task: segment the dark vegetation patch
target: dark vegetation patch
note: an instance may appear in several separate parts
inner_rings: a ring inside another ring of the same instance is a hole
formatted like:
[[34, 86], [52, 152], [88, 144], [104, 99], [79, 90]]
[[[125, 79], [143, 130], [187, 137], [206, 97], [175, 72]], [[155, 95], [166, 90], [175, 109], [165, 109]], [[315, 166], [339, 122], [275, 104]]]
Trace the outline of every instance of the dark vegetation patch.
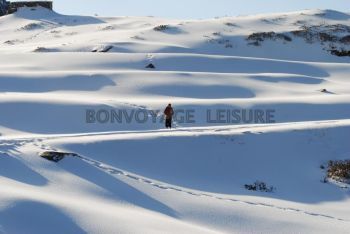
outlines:
[[285, 34], [281, 33], [276, 33], [272, 31], [270, 32], [260, 32], [251, 34], [245, 39], [250, 42], [248, 43], [251, 45], [258, 46], [262, 45], [260, 44], [266, 40], [270, 40], [275, 41], [277, 40], [285, 42], [291, 42], [292, 40], [293, 39], [289, 36]]
[[263, 42], [267, 40], [274, 41], [281, 41], [284, 43], [291, 42], [294, 37], [300, 38], [311, 44], [314, 43], [319, 43], [323, 45], [323, 49], [329, 52], [330, 54], [341, 57], [350, 56], [350, 48], [347, 47], [350, 45], [350, 26], [342, 24], [334, 24], [308, 25], [303, 21], [297, 21], [294, 25], [301, 25], [299, 29], [288, 32], [283, 33], [269, 32], [259, 32], [250, 34], [246, 39], [249, 45], [261, 46]]
[[33, 30], [42, 29], [43, 27], [43, 25], [39, 23], [30, 23], [26, 25], [21, 27], [19, 30], [22, 31], [29, 31]]
[[206, 35], [203, 37], [207, 38], [207, 43], [214, 44], [222, 45], [223, 47], [228, 48], [233, 48], [233, 44], [229, 38], [230, 37], [226, 37], [219, 32], [215, 32], [211, 34], [213, 35], [208, 36]]
[[3, 43], [9, 45], [14, 45], [21, 42], [22, 41], [20, 41], [17, 39], [13, 40], [8, 40]]
[[227, 26], [232, 27], [239, 27], [237, 24], [229, 22], [228, 22], [224, 24]]
[[291, 33], [295, 36], [303, 38], [306, 42], [311, 43], [319, 41], [320, 42], [341, 42], [349, 40], [350, 39], [347, 39], [349, 35], [342, 37], [336, 34], [346, 33], [350, 33], [350, 26], [340, 24], [337, 24], [333, 25], [313, 25], [309, 26], [305, 25], [301, 26], [301, 28], [297, 30], [291, 31]]
[[167, 30], [171, 28], [170, 27], [169, 25], [159, 25], [153, 28], [154, 31], [158, 31], [162, 32]]
[[246, 184], [244, 185], [245, 189], [252, 191], [268, 192], [272, 192], [276, 189], [272, 186], [268, 186], [265, 182], [259, 181], [257, 181], [252, 184]]
[[33, 52], [53, 52], [54, 50], [49, 48], [43, 47], [38, 47], [34, 49]]
[[332, 55], [335, 55], [339, 57], [350, 57], [350, 50], [339, 50], [334, 49], [330, 50], [330, 51]]
[[184, 33], [184, 31], [182, 31], [179, 27], [168, 25], [158, 25], [153, 28], [153, 30], [157, 32], [161, 32], [169, 34], [175, 34], [173, 35]]
[[342, 37], [339, 41], [344, 44], [350, 44], [350, 35], [349, 35]]
[[334, 180], [339, 182], [346, 183], [350, 184], [350, 160], [344, 160], [334, 161], [332, 160], [328, 162], [327, 174], [327, 178]]

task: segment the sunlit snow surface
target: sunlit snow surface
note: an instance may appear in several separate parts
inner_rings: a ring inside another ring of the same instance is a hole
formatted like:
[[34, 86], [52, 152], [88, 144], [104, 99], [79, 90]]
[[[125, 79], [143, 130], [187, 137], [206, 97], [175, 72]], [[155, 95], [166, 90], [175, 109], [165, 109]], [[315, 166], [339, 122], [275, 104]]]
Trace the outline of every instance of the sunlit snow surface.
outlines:
[[[348, 233], [350, 229], [349, 190], [346, 185], [334, 183], [322, 183], [326, 172], [319, 167], [330, 160], [350, 159], [350, 58], [333, 56], [327, 49], [328, 43], [308, 42], [289, 33], [306, 25], [344, 25], [350, 27], [350, 15], [342, 12], [314, 10], [290, 13], [201, 20], [170, 20], [147, 17], [128, 17], [100, 18], [62, 15], [40, 8], [24, 8], [15, 14], [0, 18], [0, 233], [241, 233]], [[163, 130], [163, 123], [128, 123], [86, 124], [86, 109], [162, 110], [170, 101], [176, 109], [195, 110], [197, 123], [176, 124], [174, 130]], [[208, 124], [206, 109], [274, 109], [276, 123], [264, 124]], [[289, 34], [293, 41], [265, 40], [260, 46], [248, 45], [247, 36], [253, 32], [271, 32]], [[37, 154], [54, 150], [77, 153], [79, 157], [66, 158], [57, 164], [40, 158]], [[271, 193], [247, 191], [243, 185], [262, 180], [276, 189]], [[153, 30], [158, 25], [168, 25], [165, 31]], [[347, 36], [350, 32], [335, 32], [340, 36]], [[157, 69], [145, 69], [151, 62]], [[111, 49], [105, 53], [100, 52], [107, 48]]]

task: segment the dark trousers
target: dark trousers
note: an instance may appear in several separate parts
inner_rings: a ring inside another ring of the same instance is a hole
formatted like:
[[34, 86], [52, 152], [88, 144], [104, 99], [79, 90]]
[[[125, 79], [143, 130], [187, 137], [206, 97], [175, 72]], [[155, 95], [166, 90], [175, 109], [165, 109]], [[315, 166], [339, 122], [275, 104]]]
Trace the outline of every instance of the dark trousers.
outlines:
[[165, 122], [165, 127], [168, 128], [172, 128], [172, 118], [167, 118]]

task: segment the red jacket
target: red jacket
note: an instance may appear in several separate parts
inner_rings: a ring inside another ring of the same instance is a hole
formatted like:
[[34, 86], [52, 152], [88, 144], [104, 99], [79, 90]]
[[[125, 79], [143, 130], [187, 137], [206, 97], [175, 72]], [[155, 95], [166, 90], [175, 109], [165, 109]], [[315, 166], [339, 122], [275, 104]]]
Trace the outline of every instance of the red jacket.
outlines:
[[174, 111], [172, 107], [171, 106], [167, 106], [165, 110], [164, 109], [164, 114], [166, 117], [166, 119], [171, 119], [174, 113]]

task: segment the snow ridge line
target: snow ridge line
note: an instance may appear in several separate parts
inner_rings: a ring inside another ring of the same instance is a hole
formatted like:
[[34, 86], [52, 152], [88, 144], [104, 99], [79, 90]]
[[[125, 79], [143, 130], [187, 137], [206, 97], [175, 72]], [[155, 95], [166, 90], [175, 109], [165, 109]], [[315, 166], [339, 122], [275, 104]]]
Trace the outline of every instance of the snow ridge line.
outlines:
[[293, 122], [286, 122], [266, 124], [226, 125], [190, 127], [181, 127], [170, 130], [160, 129], [139, 130], [127, 131], [115, 131], [83, 133], [52, 134], [35, 134], [27, 136], [0, 136], [0, 142], [12, 142], [17, 141], [28, 142], [33, 141], [56, 140], [67, 138], [90, 137], [111, 136], [115, 135], [124, 136], [139, 134], [160, 134], [160, 136], [164, 136], [164, 134], [169, 134], [169, 136], [173, 136], [177, 134], [189, 134], [193, 133], [193, 135], [198, 134], [207, 135], [209, 132], [210, 134], [223, 135], [237, 133], [242, 133], [250, 131], [269, 131], [284, 130], [286, 129], [290, 131], [307, 130], [317, 129], [320, 127], [327, 128], [346, 127], [350, 127], [350, 119], [338, 119], [334, 120], [305, 121]]
[[284, 211], [288, 211], [300, 213], [306, 215], [317, 217], [321, 217], [345, 222], [350, 222], [350, 220], [336, 217], [329, 215], [322, 214], [303, 210], [296, 208], [276, 206], [272, 204], [256, 202], [252, 202], [231, 198], [227, 198], [220, 196], [202, 192], [188, 190], [183, 188], [170, 185], [162, 184], [162, 183], [133, 174], [100, 162], [80, 155], [76, 156], [83, 161], [113, 176], [119, 176], [152, 186], [164, 190], [171, 190], [187, 194], [194, 196], [203, 197], [207, 197], [219, 200], [238, 203], [249, 205], [258, 206], [276, 209]]

